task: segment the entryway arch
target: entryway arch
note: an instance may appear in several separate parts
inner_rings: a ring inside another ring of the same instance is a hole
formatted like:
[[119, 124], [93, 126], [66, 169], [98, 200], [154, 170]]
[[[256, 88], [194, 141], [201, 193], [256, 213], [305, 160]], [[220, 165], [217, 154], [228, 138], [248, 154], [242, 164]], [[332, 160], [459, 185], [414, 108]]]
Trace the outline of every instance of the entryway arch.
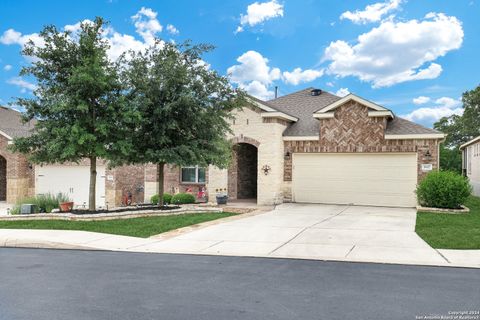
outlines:
[[6, 201], [7, 191], [7, 163], [6, 158], [0, 155], [0, 201]]
[[228, 190], [229, 200], [246, 199], [256, 200], [258, 191], [258, 187], [257, 183], [258, 177], [258, 148], [259, 144], [257, 140], [242, 136], [232, 139], [233, 144], [233, 149], [232, 162], [228, 170]]

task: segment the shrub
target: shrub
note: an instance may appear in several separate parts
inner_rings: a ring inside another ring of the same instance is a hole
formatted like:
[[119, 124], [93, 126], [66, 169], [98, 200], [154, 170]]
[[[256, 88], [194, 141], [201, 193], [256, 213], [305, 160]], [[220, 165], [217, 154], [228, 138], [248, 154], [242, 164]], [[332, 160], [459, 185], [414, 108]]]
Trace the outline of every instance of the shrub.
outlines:
[[60, 203], [67, 202], [71, 201], [69, 197], [65, 194], [59, 193], [55, 195], [48, 193], [46, 194], [41, 194], [36, 196], [25, 198], [16, 203], [16, 205], [11, 209], [11, 214], [20, 214], [20, 209], [22, 204], [32, 204], [36, 205], [39, 212], [46, 213], [50, 213], [54, 209], [59, 207]]
[[[171, 204], [172, 200], [172, 195], [167, 193], [164, 193], [163, 198], [164, 204]], [[156, 205], [157, 204], [159, 203], [159, 195], [157, 194], [151, 197], [151, 203]]]
[[173, 196], [172, 201], [173, 204], [188, 204], [195, 203], [195, 198], [192, 194], [186, 193], [178, 193]]
[[428, 174], [419, 184], [416, 191], [419, 204], [423, 206], [431, 207], [457, 209], [463, 205], [471, 193], [472, 189], [466, 177], [464, 177], [452, 171], [433, 171]]

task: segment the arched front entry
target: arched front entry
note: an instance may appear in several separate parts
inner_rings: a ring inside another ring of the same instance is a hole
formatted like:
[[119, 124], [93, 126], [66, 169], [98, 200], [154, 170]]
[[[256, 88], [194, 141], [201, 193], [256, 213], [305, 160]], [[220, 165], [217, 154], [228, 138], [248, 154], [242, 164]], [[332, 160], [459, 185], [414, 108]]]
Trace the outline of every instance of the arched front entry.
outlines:
[[7, 189], [7, 164], [6, 159], [2, 156], [0, 156], [0, 201], [6, 201]]
[[236, 199], [257, 199], [258, 159], [258, 148], [254, 144], [243, 142], [235, 144], [233, 148], [233, 156], [232, 163], [228, 170], [228, 191], [229, 199], [235, 200]]

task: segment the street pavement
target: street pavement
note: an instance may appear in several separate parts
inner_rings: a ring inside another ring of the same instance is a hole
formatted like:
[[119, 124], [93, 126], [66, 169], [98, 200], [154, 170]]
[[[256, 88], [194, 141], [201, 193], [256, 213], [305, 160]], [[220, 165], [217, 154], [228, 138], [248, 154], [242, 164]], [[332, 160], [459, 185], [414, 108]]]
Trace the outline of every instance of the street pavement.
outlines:
[[414, 319], [427, 316], [445, 316], [458, 311], [478, 311], [480, 307], [480, 270], [473, 269], [412, 266], [285, 259], [136, 253], [122, 252], [0, 248], [0, 320], [68, 320], [110, 319], [114, 320], [133, 319], [194, 319], [198, 320], [233, 319], [370, 319]]

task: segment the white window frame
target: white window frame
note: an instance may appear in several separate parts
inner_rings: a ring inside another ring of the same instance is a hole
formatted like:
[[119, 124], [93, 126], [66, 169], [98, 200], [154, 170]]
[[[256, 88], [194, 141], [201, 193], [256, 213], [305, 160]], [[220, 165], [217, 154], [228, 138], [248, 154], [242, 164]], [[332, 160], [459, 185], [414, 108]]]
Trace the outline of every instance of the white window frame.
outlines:
[[473, 147], [468, 147], [467, 150], [467, 174], [470, 175], [471, 175], [472, 167], [472, 163]]
[[[183, 184], [205, 184], [206, 182], [206, 168], [202, 167], [197, 165], [198, 166], [189, 166], [181, 167], [180, 170], [180, 183]], [[184, 181], [183, 178], [182, 170], [185, 169], [191, 169], [194, 168], [195, 170], [195, 182], [188, 181]], [[205, 171], [205, 181], [203, 182], [199, 182], [199, 169], [204, 169]]]

